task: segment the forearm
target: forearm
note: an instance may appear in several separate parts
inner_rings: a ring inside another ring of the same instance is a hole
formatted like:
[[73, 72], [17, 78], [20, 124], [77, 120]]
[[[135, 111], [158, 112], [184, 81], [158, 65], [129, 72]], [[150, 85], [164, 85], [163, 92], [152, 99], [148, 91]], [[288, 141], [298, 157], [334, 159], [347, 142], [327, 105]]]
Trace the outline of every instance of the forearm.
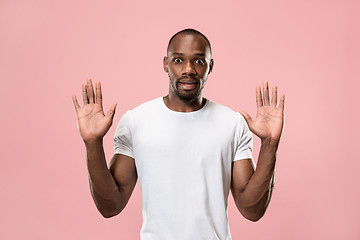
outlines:
[[102, 139], [97, 141], [85, 142], [87, 157], [87, 164], [89, 175], [89, 181], [91, 193], [94, 201], [97, 207], [101, 214], [105, 217], [110, 217], [118, 214], [123, 208], [121, 198], [121, 194], [108, 168], [105, 157], [103, 146]]
[[278, 146], [279, 141], [271, 141], [263, 140], [261, 144], [260, 150], [258, 158], [256, 170], [250, 179], [243, 191], [239, 196], [238, 206], [242, 211], [243, 215], [244, 215], [251, 220], [258, 220], [263, 216], [270, 201], [273, 187], [274, 183], [274, 174], [276, 159], [276, 153]]

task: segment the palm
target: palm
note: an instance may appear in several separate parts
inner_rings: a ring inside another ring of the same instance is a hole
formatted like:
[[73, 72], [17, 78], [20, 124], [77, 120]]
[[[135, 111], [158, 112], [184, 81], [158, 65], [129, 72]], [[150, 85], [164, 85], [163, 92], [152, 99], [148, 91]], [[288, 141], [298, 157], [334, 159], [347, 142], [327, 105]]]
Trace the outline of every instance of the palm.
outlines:
[[267, 138], [273, 139], [275, 140], [279, 140], [281, 135], [283, 123], [283, 119], [282, 114], [277, 108], [270, 106], [263, 106], [258, 109], [255, 122], [254, 121], [252, 129], [254, 133], [255, 134], [262, 139]]
[[98, 138], [104, 136], [110, 127], [111, 126], [111, 122], [109, 118], [106, 118], [101, 108], [98, 104], [89, 104], [81, 108], [78, 112], [78, 120], [79, 130], [81, 135], [84, 140], [86, 140], [94, 138]]
[[277, 107], [277, 88], [273, 87], [271, 103], [270, 101], [269, 92], [267, 83], [264, 83], [263, 90], [263, 96], [262, 96], [260, 87], [257, 87], [256, 100], [257, 98], [257, 110], [256, 119], [254, 120], [245, 112], [241, 112], [246, 120], [251, 131], [260, 138], [263, 139], [280, 140], [281, 135], [283, 127], [284, 109], [284, 95], [280, 100], [279, 107]]
[[74, 105], [77, 113], [78, 125], [81, 136], [85, 142], [90, 140], [99, 139], [103, 137], [108, 131], [112, 124], [113, 115], [115, 110], [116, 105], [114, 105], [110, 108], [109, 112], [105, 115], [103, 111], [101, 89], [99, 82], [96, 86], [96, 95], [94, 98], [94, 93], [91, 81], [88, 81], [87, 85], [83, 86], [83, 100], [84, 104], [81, 108], [77, 102], [76, 97], [73, 98]]

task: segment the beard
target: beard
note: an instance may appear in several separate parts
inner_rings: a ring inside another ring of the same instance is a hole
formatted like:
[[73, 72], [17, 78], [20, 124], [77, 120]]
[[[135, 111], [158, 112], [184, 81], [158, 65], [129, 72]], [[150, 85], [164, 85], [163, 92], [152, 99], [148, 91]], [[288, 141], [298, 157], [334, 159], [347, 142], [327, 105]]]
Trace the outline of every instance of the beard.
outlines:
[[201, 94], [204, 87], [204, 84], [200, 81], [196, 84], [200, 84], [200, 86], [197, 90], [196, 92], [190, 93], [192, 92], [181, 93], [178, 89], [177, 84], [178, 86], [179, 82], [175, 82], [169, 75], [170, 84], [171, 88], [173, 91], [182, 102], [187, 103], [191, 103], [198, 99]]

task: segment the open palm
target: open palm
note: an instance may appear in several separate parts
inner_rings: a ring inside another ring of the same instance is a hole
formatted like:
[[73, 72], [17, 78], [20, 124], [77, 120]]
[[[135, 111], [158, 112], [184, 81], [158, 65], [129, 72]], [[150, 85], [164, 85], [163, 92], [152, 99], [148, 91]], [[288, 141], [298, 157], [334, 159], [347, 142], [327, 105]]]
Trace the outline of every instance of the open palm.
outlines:
[[108, 131], [112, 124], [114, 113], [115, 113], [116, 103], [112, 105], [106, 115], [104, 114], [102, 104], [102, 95], [100, 82], [95, 84], [96, 91], [96, 95], [95, 97], [92, 81], [89, 79], [86, 84], [82, 84], [83, 107], [80, 107], [75, 95], [73, 95], [73, 102], [76, 110], [78, 122], [78, 126], [81, 136], [85, 142], [88, 141], [101, 139]]
[[241, 111], [240, 112], [244, 117], [248, 125], [250, 130], [261, 139], [266, 139], [279, 141], [282, 133], [284, 120], [284, 105], [285, 97], [283, 94], [280, 99], [279, 105], [277, 108], [277, 87], [273, 87], [271, 100], [270, 102], [268, 82], [263, 83], [263, 96], [262, 94], [260, 86], [257, 86], [256, 91], [257, 112], [255, 121], [247, 112]]

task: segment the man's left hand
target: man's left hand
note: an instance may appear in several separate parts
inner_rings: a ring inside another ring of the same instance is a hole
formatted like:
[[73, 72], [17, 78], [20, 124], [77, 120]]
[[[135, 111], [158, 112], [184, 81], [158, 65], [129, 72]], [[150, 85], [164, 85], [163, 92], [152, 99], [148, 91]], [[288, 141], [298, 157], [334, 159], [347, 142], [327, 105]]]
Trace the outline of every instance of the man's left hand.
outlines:
[[268, 82], [263, 82], [263, 94], [261, 90], [261, 86], [256, 86], [256, 97], [257, 109], [256, 120], [252, 119], [250, 115], [247, 112], [241, 111], [240, 112], [244, 117], [248, 125], [250, 130], [262, 140], [279, 141], [282, 133], [284, 121], [284, 109], [285, 95], [281, 95], [279, 104], [277, 107], [277, 88], [276, 86], [272, 88], [272, 96], [270, 101]]

